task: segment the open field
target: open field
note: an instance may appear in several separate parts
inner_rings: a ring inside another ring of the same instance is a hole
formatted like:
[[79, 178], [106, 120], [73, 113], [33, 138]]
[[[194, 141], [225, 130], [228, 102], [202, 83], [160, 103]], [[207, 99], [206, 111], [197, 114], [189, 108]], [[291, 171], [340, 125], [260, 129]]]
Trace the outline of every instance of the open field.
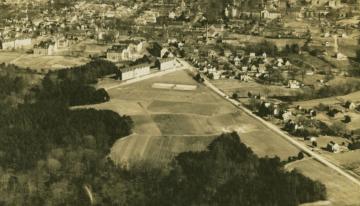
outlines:
[[77, 66], [85, 64], [89, 61], [87, 58], [72, 57], [56, 56], [45, 56], [31, 55], [27, 55], [20, 58], [13, 62], [11, 62], [21, 67], [28, 67], [32, 69], [36, 69], [53, 70], [71, 67]]
[[325, 184], [327, 190], [328, 196], [328, 200], [335, 206], [356, 205], [360, 205], [360, 187], [357, 185], [352, 183], [348, 179], [323, 165], [315, 160], [311, 159], [304, 161], [300, 161], [292, 165], [291, 167], [296, 169], [312, 179], [317, 180]]
[[[286, 160], [288, 156], [297, 155], [299, 150], [276, 133], [245, 113], [239, 110], [203, 85], [198, 84], [196, 90], [188, 91], [169, 90], [152, 88], [153, 83], [184, 84], [196, 84], [194, 80], [184, 71], [178, 71], [173, 73], [149, 79], [133, 84], [112, 89], [108, 91], [111, 98], [110, 102], [91, 106], [100, 109], [110, 109], [120, 113], [130, 115], [136, 124], [132, 135], [117, 141], [111, 150], [110, 157], [119, 164], [126, 165], [133, 162], [142, 161], [149, 161], [154, 164], [166, 165], [176, 154], [186, 151], [203, 151], [215, 137], [224, 132], [235, 131], [239, 132], [242, 141], [250, 147], [260, 156], [279, 156]], [[327, 186], [330, 199], [334, 205], [356, 205], [359, 199], [355, 192], [359, 191], [348, 179], [338, 174], [333, 170], [313, 160], [307, 161], [295, 163], [294, 166], [312, 179], [320, 180]]]
[[356, 174], [360, 176], [360, 150], [354, 150], [345, 153], [331, 154], [326, 154], [327, 158], [337, 164], [340, 165], [345, 168], [348, 169]]
[[53, 70], [65, 68], [82, 65], [88, 63], [89, 59], [81, 57], [54, 56], [41, 56], [37, 55], [25, 54], [14, 52], [0, 52], [0, 63], [4, 62], [5, 63], [11, 63], [21, 67], [27, 68], [28, 67], [32, 69], [40, 71], [41, 70]]
[[346, 124], [346, 128], [350, 130], [356, 130], [360, 129], [360, 112], [352, 111], [346, 111], [348, 112], [340, 113], [336, 114], [335, 117], [329, 117], [327, 114], [323, 113], [324, 112], [318, 114], [315, 118], [316, 119], [326, 123], [329, 125], [330, 125], [336, 122], [340, 122], [344, 120], [344, 116], [346, 115], [350, 116], [351, 120], [351, 122]]
[[218, 88], [229, 95], [232, 95], [232, 93], [237, 91], [240, 96], [243, 97], [247, 97], [248, 92], [252, 92], [251, 93], [256, 95], [258, 94], [262, 95], [277, 96], [292, 96], [298, 90], [294, 90], [289, 88], [279, 86], [269, 85], [264, 85], [254, 82], [244, 82], [237, 80], [226, 79], [222, 80], [214, 80], [210, 82], [215, 85]]
[[[295, 155], [300, 151], [275, 133], [244, 113], [240, 111], [204, 86], [196, 83], [185, 71], [178, 71], [173, 73], [149, 79], [133, 84], [113, 89], [108, 91], [112, 101], [103, 104], [95, 105], [96, 108], [103, 109], [110, 109], [122, 114], [126, 114], [131, 116], [135, 122], [134, 135], [125, 139], [121, 139], [116, 143], [112, 149], [111, 157], [116, 160], [129, 161], [136, 159], [169, 162], [173, 156], [182, 151], [205, 149], [208, 144], [214, 137], [219, 135], [224, 132], [234, 131], [238, 131], [243, 142], [247, 144], [258, 154], [264, 156], [266, 155], [271, 156], [277, 155], [284, 159], [291, 155]], [[198, 89], [189, 91], [157, 89], [152, 87], [154, 83], [158, 83], [192, 85], [196, 85]], [[161, 153], [161, 160], [154, 159], [153, 152]], [[145, 148], [140, 150], [146, 152], [139, 154], [139, 148]], [[148, 148], [156, 148], [155, 150]]]
[[360, 91], [356, 91], [358, 92], [351, 93], [347, 95], [334, 97], [325, 98], [317, 99], [306, 101], [302, 101], [294, 102], [294, 105], [299, 105], [303, 107], [304, 108], [311, 108], [316, 106], [320, 104], [320, 103], [329, 105], [341, 103], [344, 101], [344, 102], [348, 100], [353, 101], [360, 101]]
[[226, 42], [233, 44], [231, 45], [239, 45], [245, 43], [260, 43], [266, 41], [270, 42], [277, 46], [277, 47], [281, 49], [285, 47], [287, 45], [297, 44], [301, 46], [303, 46], [305, 42], [305, 40], [303, 39], [293, 39], [289, 38], [287, 39], [283, 38], [279, 39], [275, 38], [269, 38], [258, 36], [247, 35], [234, 33], [229, 33], [227, 37], [228, 39], [232, 39], [232, 40]]
[[21, 53], [11, 52], [0, 52], [0, 63], [8, 63], [21, 56], [22, 55]]

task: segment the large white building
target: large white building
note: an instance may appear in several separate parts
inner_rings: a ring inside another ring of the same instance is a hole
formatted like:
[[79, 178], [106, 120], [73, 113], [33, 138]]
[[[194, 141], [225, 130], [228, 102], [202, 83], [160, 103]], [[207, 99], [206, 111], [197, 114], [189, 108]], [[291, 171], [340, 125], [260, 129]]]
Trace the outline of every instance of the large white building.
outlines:
[[148, 64], [139, 64], [141, 65], [131, 66], [133, 67], [124, 68], [120, 69], [120, 79], [123, 80], [127, 80], [131, 79], [136, 78], [150, 74], [150, 65]]
[[278, 12], [274, 11], [270, 11], [266, 9], [264, 9], [260, 14], [261, 18], [266, 19], [274, 19], [281, 18], [281, 14]]
[[19, 49], [30, 48], [32, 44], [32, 39], [30, 38], [24, 38], [26, 39], [22, 39], [10, 40], [11, 41], [6, 40], [2, 42], [2, 50], [8, 50]]
[[128, 61], [134, 61], [143, 57], [146, 55], [149, 55], [147, 49], [149, 45], [147, 42], [143, 41], [136, 45], [132, 43], [131, 43], [126, 47], [122, 45], [116, 45], [107, 51], [107, 58], [108, 60], [113, 62]]

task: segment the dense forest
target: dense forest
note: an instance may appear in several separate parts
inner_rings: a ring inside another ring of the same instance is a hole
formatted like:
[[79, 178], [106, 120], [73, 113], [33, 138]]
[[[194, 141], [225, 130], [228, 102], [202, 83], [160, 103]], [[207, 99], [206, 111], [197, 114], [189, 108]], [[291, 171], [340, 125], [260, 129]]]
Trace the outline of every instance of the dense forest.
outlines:
[[[112, 145], [119, 138], [129, 135], [133, 126], [131, 118], [106, 110], [84, 109], [69, 109], [69, 105], [81, 105], [80, 96], [76, 95], [84, 88], [92, 88], [89, 84], [95, 83], [97, 78], [112, 73], [114, 68], [110, 63], [98, 59], [84, 66], [50, 73], [46, 75], [39, 86], [30, 90], [29, 95], [24, 97], [24, 102], [14, 106], [0, 99], [0, 205], [59, 205], [148, 205], [283, 205], [289, 206], [301, 203], [326, 199], [326, 191], [324, 185], [313, 181], [295, 171], [287, 172], [278, 158], [260, 158], [241, 142], [239, 136], [235, 133], [222, 135], [210, 144], [207, 151], [180, 153], [166, 169], [154, 168], [150, 163], [140, 163], [129, 168], [118, 168], [107, 156]], [[2, 97], [19, 93], [23, 93], [21, 77], [11, 77], [7, 75], [1, 75], [1, 86], [6, 89], [1, 93]], [[88, 94], [92, 96], [95, 90]], [[77, 93], [73, 91], [79, 89]]]

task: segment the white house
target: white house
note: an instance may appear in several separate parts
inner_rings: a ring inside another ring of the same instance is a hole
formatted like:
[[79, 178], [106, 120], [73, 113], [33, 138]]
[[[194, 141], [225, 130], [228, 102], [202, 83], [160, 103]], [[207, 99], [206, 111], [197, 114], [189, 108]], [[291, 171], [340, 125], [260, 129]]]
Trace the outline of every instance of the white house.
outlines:
[[289, 80], [288, 85], [289, 88], [294, 89], [299, 89], [301, 86], [300, 82], [296, 80]]
[[327, 149], [331, 152], [335, 153], [339, 153], [340, 151], [340, 146], [336, 143], [332, 141], [331, 142], [327, 144]]
[[261, 11], [261, 18], [268, 19], [276, 19], [281, 17], [281, 14], [278, 12], [268, 11], [267, 9], [263, 9], [265, 10]]

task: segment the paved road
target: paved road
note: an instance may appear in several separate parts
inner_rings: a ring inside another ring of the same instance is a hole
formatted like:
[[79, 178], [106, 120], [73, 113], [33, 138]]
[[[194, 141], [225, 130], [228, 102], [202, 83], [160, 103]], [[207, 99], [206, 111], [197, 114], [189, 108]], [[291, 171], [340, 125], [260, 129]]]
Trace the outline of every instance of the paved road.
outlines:
[[[209, 81], [205, 78], [204, 84], [209, 88], [222, 97], [240, 109], [253, 118], [257, 120], [280, 135], [280, 136], [284, 138], [292, 144], [300, 149], [318, 161], [342, 175], [347, 178], [351, 181], [359, 186], [360, 186], [360, 181], [342, 169], [338, 166], [330, 162], [325, 158], [309, 149], [306, 145], [304, 145], [297, 141], [292, 137], [285, 133], [280, 129], [276, 126], [268, 122], [254, 114], [253, 113], [253, 112], [246, 108], [238, 101], [230, 98], [223, 92], [216, 87]], [[185, 61], [184, 60], [180, 60], [184, 66], [185, 66], [194, 72], [196, 69], [191, 65]]]

